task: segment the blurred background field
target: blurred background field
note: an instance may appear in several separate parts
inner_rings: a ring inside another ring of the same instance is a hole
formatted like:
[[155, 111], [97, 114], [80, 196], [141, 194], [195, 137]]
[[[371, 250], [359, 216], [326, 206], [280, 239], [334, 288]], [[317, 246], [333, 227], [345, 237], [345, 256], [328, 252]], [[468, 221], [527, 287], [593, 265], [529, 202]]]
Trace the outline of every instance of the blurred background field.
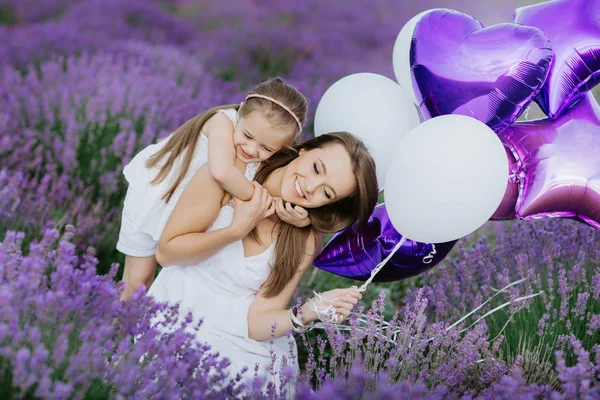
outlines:
[[[155, 0], [151, 1], [1, 0], [0, 5], [0, 64], [6, 68], [1, 84], [3, 146], [0, 150], [5, 191], [4, 210], [0, 215], [1, 230], [24, 230], [31, 238], [47, 220], [73, 223], [77, 226], [81, 248], [94, 245], [101, 261], [100, 272], [106, 272], [112, 261], [123, 262], [123, 256], [114, 250], [121, 204], [126, 188], [121, 173], [123, 165], [141, 148], [166, 135], [190, 117], [214, 105], [241, 101], [244, 92], [257, 83], [274, 75], [283, 75], [311, 99], [310, 121], [320, 98], [326, 89], [338, 79], [355, 72], [374, 72], [393, 78], [391, 55], [395, 37], [406, 21], [421, 11], [435, 7], [453, 8], [472, 15], [486, 24], [509, 22], [516, 7], [533, 3], [529, 1], [431, 1], [411, 2], [387, 0], [371, 2], [356, 0], [344, 2], [313, 0], [300, 3], [289, 1], [231, 1]], [[331, 277], [318, 272], [311, 281], [320, 282]], [[533, 106], [528, 118], [539, 116], [539, 110]], [[310, 122], [304, 138], [311, 136]]]
[[[106, 274], [113, 263], [123, 263], [125, 257], [115, 250], [126, 183], [122, 175], [122, 167], [142, 148], [165, 136], [192, 116], [212, 106], [242, 101], [245, 92], [255, 84], [274, 75], [282, 75], [311, 99], [311, 121], [320, 97], [333, 82], [354, 72], [375, 72], [394, 79], [391, 56], [395, 38], [406, 21], [423, 10], [440, 7], [452, 8], [474, 16], [486, 25], [511, 21], [514, 9], [537, 1], [424, 0], [418, 1], [384, 0], [308, 0], [204, 1], [182, 0], [0, 0], [0, 238], [10, 231], [25, 232], [22, 248], [26, 255], [29, 242], [40, 239], [48, 226], [63, 231], [67, 225], [74, 225], [73, 240], [79, 255], [91, 250], [98, 259], [98, 274]], [[364, 298], [367, 305], [385, 291], [387, 300], [383, 314], [388, 318], [415, 298], [419, 286], [428, 301], [427, 314], [431, 321], [453, 322], [514, 280], [529, 278], [501, 295], [466, 321], [471, 321], [504, 302], [543, 290], [545, 295], [504, 308], [486, 319], [490, 340], [501, 336], [507, 339], [498, 343], [499, 357], [511, 365], [519, 355], [527, 354], [534, 367], [525, 368], [529, 383], [557, 384], [557, 372], [552, 372], [554, 357], [544, 355], [574, 334], [593, 355], [600, 340], [600, 235], [590, 227], [568, 220], [490, 222], [462, 241], [441, 265], [421, 276], [399, 282], [371, 285]], [[306, 274], [298, 296], [357, 283], [316, 269]], [[520, 118], [543, 117], [537, 106]], [[548, 364], [550, 369], [536, 375], [539, 366]], [[311, 136], [312, 121], [303, 135]], [[567, 360], [576, 362], [574, 353]]]

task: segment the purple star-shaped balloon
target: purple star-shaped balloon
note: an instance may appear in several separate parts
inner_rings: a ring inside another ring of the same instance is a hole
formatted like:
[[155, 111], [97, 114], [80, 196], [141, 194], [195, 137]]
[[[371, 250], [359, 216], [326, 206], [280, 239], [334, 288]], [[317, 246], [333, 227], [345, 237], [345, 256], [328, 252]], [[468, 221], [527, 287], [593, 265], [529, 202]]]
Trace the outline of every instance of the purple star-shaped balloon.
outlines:
[[520, 24], [532, 26], [541, 29], [550, 41], [555, 55], [555, 59], [546, 82], [539, 93], [536, 100], [544, 112], [552, 119], [556, 118], [598, 83], [600, 79], [600, 0], [555, 0], [526, 7], [518, 8], [515, 13], [514, 21]]
[[514, 124], [500, 134], [513, 151], [520, 166], [517, 172], [520, 188], [516, 209], [517, 218], [534, 219], [545, 217], [571, 217], [582, 220], [600, 230], [600, 107], [591, 93], [587, 93], [577, 104], [554, 120], [547, 119]]
[[[388, 215], [385, 204], [379, 204], [374, 210], [365, 228], [359, 231], [355, 230], [356, 224], [337, 233], [322, 250], [315, 259], [314, 264], [317, 268], [342, 276], [363, 281], [369, 278], [372, 270], [390, 254], [403, 236], [394, 229]], [[408, 239], [398, 250], [376, 276], [374, 282], [380, 282], [395, 281], [408, 278], [419, 274], [433, 267], [443, 260], [457, 241], [436, 244], [416, 242]]]

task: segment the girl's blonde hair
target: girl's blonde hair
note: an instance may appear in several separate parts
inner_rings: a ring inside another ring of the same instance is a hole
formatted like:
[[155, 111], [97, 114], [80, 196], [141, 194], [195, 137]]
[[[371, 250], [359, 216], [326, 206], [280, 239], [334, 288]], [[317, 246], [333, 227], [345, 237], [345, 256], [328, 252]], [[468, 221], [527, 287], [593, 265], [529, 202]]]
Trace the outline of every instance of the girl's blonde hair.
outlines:
[[300, 134], [297, 121], [288, 111], [293, 112], [300, 122], [304, 125], [307, 113], [308, 101], [299, 91], [278, 76], [258, 85], [248, 95], [255, 94], [269, 97], [285, 105], [289, 111], [269, 100], [261, 97], [249, 97], [242, 107], [238, 104], [218, 106], [210, 109], [192, 118], [182, 125], [171, 135], [163, 148], [148, 159], [146, 163], [147, 168], [157, 167], [161, 161], [166, 158], [158, 173], [151, 183], [156, 184], [162, 182], [170, 173], [178, 157], [182, 156], [181, 169], [174, 182], [163, 195], [163, 199], [168, 202], [187, 173], [203, 126], [217, 111], [227, 109], [235, 109], [239, 111], [239, 117], [244, 117], [255, 111], [260, 111], [273, 127], [285, 131], [294, 132], [290, 139], [290, 145], [294, 143], [296, 137]]

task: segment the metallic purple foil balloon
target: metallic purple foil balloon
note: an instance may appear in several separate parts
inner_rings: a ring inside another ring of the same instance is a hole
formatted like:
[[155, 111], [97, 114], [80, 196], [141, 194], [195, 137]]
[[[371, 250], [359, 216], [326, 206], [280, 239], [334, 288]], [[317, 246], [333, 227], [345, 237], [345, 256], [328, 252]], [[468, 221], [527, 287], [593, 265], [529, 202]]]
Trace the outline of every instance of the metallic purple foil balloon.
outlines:
[[553, 56], [549, 41], [539, 29], [513, 24], [500, 24], [485, 28], [473, 17], [449, 9], [437, 9], [424, 15], [416, 25], [410, 51], [410, 60], [414, 88], [425, 118], [448, 114], [460, 114], [473, 117], [487, 124], [496, 132], [500, 132], [515, 121], [545, 82]]
[[600, 230], [600, 107], [590, 92], [570, 109], [555, 120], [547, 119], [529, 122], [516, 123], [501, 134], [519, 161], [520, 167], [517, 173], [520, 189], [516, 210], [517, 218], [534, 219], [545, 217], [572, 217], [586, 222]]
[[[359, 280], [367, 280], [370, 276], [371, 271], [390, 254], [402, 237], [394, 228], [388, 217], [385, 204], [380, 204], [375, 209], [368, 222], [367, 227], [355, 233], [355, 224], [336, 234], [321, 251], [313, 264], [318, 268], [342, 276]], [[373, 280], [378, 282], [396, 281], [417, 275], [431, 268], [443, 260], [457, 241], [438, 244], [426, 244], [407, 240], [398, 250], [376, 276]]]
[[557, 117], [598, 83], [600, 79], [600, 0], [556, 0], [516, 9], [514, 22], [540, 28], [551, 42], [555, 57], [554, 63], [550, 69], [550, 74], [536, 100], [544, 112], [552, 119]]
[[518, 198], [519, 188], [516, 177], [519, 166], [511, 149], [505, 143], [505, 149], [508, 161], [509, 171], [509, 178], [504, 196], [499, 206], [489, 220], [512, 220], [516, 218], [515, 209]]

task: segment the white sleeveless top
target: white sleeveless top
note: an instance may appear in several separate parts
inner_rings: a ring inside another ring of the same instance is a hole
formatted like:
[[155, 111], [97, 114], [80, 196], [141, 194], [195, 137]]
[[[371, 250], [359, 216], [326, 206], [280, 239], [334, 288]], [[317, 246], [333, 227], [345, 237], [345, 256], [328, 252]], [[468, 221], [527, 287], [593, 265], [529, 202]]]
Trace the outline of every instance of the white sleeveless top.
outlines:
[[[189, 169], [168, 203], [161, 198], [177, 178], [183, 157], [179, 157], [175, 162], [168, 176], [161, 182], [157, 184], [151, 184], [152, 180], [156, 177], [163, 163], [150, 169], [145, 167], [147, 160], [154, 154], [161, 150], [168, 141], [168, 137], [155, 144], [150, 145], [138, 153], [124, 168], [124, 175], [129, 184], [127, 200], [127, 206], [133, 221], [134, 229], [150, 234], [154, 240], [158, 241], [170, 215], [185, 188], [199, 168], [208, 161], [208, 139], [202, 132], [198, 140]], [[246, 178], [252, 181], [260, 162], [251, 162], [247, 164], [246, 173]], [[237, 121], [237, 111], [234, 109], [218, 110], [228, 116], [236, 127]]]

